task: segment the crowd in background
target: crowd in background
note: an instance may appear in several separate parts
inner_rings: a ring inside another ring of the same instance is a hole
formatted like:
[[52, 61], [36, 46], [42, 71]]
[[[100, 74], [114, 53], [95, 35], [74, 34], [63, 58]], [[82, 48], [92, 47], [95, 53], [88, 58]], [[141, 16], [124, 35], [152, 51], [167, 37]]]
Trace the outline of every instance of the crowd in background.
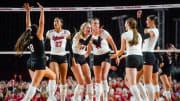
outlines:
[[[19, 101], [24, 97], [26, 90], [27, 90], [30, 83], [30, 82], [25, 81], [21, 80], [21, 75], [20, 75], [18, 80], [14, 79], [12, 79], [9, 81], [0, 81], [0, 101]], [[127, 85], [121, 77], [111, 78], [110, 76], [109, 81], [109, 85], [110, 89], [109, 92], [108, 101], [135, 101], [133, 96], [131, 94]], [[37, 91], [35, 96], [33, 97], [32, 101], [46, 101], [46, 100], [48, 97], [47, 88], [48, 80], [43, 80], [40, 85]], [[69, 76], [67, 79], [68, 88], [67, 92], [67, 96], [66, 101], [72, 101], [72, 99], [75, 86], [76, 88], [77, 82], [72, 78], [74, 77]], [[172, 85], [171, 93], [172, 99], [172, 101], [179, 101], [180, 99], [180, 82], [176, 82], [174, 79], [171, 85]], [[80, 100], [78, 101], [86, 101], [86, 87], [84, 87], [84, 91], [81, 91], [81, 95], [78, 99]], [[161, 99], [165, 99], [161, 101], [166, 101], [166, 99], [163, 95], [164, 88], [163, 87], [161, 83], [160, 82]], [[60, 101], [60, 98], [61, 96], [59, 92], [60, 90], [58, 87], [55, 95], [58, 101]], [[93, 82], [95, 88], [95, 84], [94, 79], [93, 77]], [[94, 96], [94, 101], [95, 101], [95, 97]]]

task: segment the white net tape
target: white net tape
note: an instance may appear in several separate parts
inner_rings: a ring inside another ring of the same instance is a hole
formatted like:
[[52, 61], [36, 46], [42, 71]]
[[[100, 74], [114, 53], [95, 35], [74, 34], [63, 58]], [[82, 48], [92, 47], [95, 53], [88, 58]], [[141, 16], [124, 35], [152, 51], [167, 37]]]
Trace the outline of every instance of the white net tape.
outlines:
[[[145, 9], [152, 9], [167, 8], [180, 8], [180, 4], [164, 4], [160, 5], [147, 5], [131, 6], [119, 6], [103, 7], [48, 7], [50, 8], [46, 7], [45, 6], [44, 11], [106, 11], [121, 10], [130, 10]], [[24, 8], [0, 8], [1, 13], [3, 11], [25, 11]], [[40, 11], [40, 9], [38, 8], [33, 8], [32, 11]]]
[[[177, 50], [153, 50], [154, 53], [158, 53], [167, 52], [171, 52], [180, 53], [180, 49], [175, 49]], [[0, 55], [7, 54], [13, 54], [11, 55], [16, 54], [18, 53], [15, 51], [0, 51]], [[28, 51], [24, 51], [26, 52], [23, 52], [23, 54], [30, 54], [32, 52]], [[47, 54], [48, 54], [52, 53], [49, 51], [44, 52]], [[145, 52], [153, 52], [151, 51], [142, 51]], [[113, 51], [110, 52], [113, 53]], [[68, 51], [67, 53], [69, 53]]]

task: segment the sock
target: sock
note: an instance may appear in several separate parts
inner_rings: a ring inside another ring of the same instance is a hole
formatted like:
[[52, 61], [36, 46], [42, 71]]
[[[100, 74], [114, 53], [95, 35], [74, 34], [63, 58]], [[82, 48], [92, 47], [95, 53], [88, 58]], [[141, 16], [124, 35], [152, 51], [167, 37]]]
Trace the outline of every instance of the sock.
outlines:
[[102, 81], [103, 93], [103, 101], [108, 101], [108, 96], [109, 88], [107, 80], [103, 80], [105, 81]]
[[136, 85], [132, 85], [131, 87], [130, 85], [130, 90], [134, 97], [135, 97], [136, 101], [143, 101], [141, 97], [140, 98], [140, 93]]
[[56, 80], [49, 80], [48, 86], [48, 90], [49, 96], [54, 96], [54, 95], [56, 91]]
[[27, 92], [26, 93], [26, 94], [22, 101], [30, 101], [35, 94], [36, 92], [36, 88], [31, 85], [30, 85]]
[[65, 101], [66, 96], [67, 92], [67, 85], [66, 84], [64, 85], [60, 85], [60, 89], [61, 101]]
[[149, 101], [154, 101], [154, 96], [155, 96], [153, 87], [152, 83], [148, 84], [145, 84], [145, 87], [147, 91], [149, 99]]
[[100, 99], [102, 92], [102, 84], [100, 83], [96, 83], [95, 87], [96, 97], [96, 101], [100, 101]]
[[93, 92], [94, 94], [93, 89], [93, 84], [91, 83], [92, 84], [87, 84], [87, 89], [88, 97], [88, 101], [93, 101]]
[[85, 86], [81, 85], [78, 84], [75, 89], [74, 92], [74, 94], [73, 101], [77, 101], [80, 94], [84, 87]]
[[[160, 93], [160, 90], [159, 85], [155, 85], [153, 86], [154, 88], [154, 93]], [[159, 98], [156, 98], [157, 101], [158, 101]]]
[[148, 99], [148, 98], [145, 87], [143, 85], [140, 81], [137, 85], [138, 88], [142, 97], [144, 98], [142, 99]]

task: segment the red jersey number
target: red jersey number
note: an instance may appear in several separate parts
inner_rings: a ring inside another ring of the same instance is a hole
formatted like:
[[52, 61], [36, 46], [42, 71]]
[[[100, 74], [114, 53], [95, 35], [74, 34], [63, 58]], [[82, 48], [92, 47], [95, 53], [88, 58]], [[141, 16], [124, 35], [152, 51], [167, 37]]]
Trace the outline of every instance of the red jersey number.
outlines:
[[83, 50], [85, 47], [85, 46], [83, 46], [79, 48], [81, 49], [79, 50]]
[[56, 42], [56, 47], [61, 47], [62, 45], [62, 41], [58, 41], [60, 42]]
[[97, 49], [101, 48], [101, 46], [96, 46]]

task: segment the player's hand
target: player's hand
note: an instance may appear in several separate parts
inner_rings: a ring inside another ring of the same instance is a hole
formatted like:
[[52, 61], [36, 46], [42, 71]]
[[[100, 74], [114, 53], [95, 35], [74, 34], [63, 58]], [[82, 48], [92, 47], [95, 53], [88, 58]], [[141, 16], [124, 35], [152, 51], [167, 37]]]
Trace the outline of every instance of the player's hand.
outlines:
[[119, 66], [120, 60], [118, 56], [116, 59], [116, 63], [118, 67]]
[[86, 58], [89, 56], [87, 53], [83, 56]]
[[144, 30], [145, 35], [147, 32], [148, 34], [148, 31], [146, 27]]
[[162, 69], [159, 69], [158, 73], [161, 74], [162, 73]]
[[141, 18], [142, 12], [142, 10], [138, 10], [137, 13], [137, 18]]
[[43, 7], [38, 1], [37, 4], [41, 10], [42, 11], [45, 9]]
[[23, 6], [26, 11], [32, 11], [30, 10], [34, 7], [32, 5], [30, 8], [29, 3], [24, 3], [24, 6]]
[[112, 54], [110, 58], [113, 59], [118, 57], [118, 54]]
[[117, 71], [117, 68], [115, 66], [111, 66], [111, 70], [116, 71]]

